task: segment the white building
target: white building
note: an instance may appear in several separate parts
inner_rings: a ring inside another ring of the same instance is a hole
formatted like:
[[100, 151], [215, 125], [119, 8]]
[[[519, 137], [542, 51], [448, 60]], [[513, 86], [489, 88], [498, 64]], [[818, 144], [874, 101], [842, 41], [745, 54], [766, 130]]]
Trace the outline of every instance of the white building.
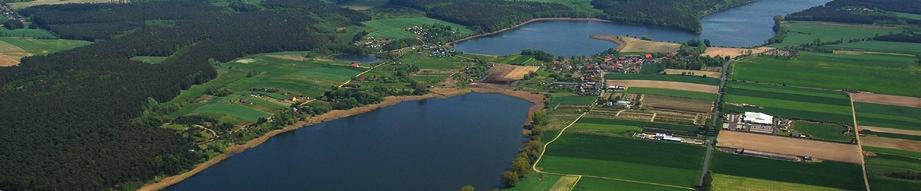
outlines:
[[756, 112], [745, 112], [743, 115], [743, 121], [747, 123], [761, 124], [766, 125], [773, 125], [773, 116], [762, 113]]

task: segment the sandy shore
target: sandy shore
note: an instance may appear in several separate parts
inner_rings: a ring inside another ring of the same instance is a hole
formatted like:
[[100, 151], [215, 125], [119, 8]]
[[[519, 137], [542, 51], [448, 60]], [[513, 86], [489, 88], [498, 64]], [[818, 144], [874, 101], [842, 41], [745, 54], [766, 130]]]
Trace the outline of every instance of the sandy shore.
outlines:
[[414, 101], [435, 98], [444, 98], [472, 93], [496, 93], [516, 97], [534, 103], [529, 109], [527, 123], [529, 123], [534, 112], [541, 111], [544, 107], [544, 95], [521, 91], [517, 91], [505, 86], [485, 84], [475, 84], [470, 87], [465, 89], [445, 88], [434, 88], [430, 94], [415, 96], [393, 96], [385, 98], [382, 102], [346, 110], [336, 110], [328, 112], [324, 114], [312, 117], [304, 121], [300, 121], [281, 129], [271, 131], [242, 145], [233, 145], [223, 154], [217, 156], [203, 163], [199, 164], [191, 170], [183, 173], [165, 178], [157, 182], [148, 184], [138, 190], [147, 191], [160, 190], [180, 182], [232, 156], [233, 154], [240, 153], [248, 149], [253, 148], [265, 142], [275, 136], [304, 127], [341, 118], [352, 116], [372, 111], [385, 107], [395, 105], [407, 101]]

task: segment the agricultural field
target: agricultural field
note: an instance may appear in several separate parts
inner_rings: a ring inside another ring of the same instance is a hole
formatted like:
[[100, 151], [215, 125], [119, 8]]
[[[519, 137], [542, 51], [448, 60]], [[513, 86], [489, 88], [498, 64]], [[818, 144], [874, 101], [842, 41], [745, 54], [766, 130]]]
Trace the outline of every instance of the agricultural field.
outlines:
[[14, 9], [21, 9], [34, 6], [43, 5], [69, 4], [70, 3], [107, 3], [113, 1], [111, 0], [31, 0], [33, 1], [19, 2], [9, 3], [10, 7]]
[[[711, 172], [713, 179], [713, 189], [718, 190], [835, 190], [864, 190], [861, 167], [857, 164], [828, 161], [824, 161], [817, 163], [809, 163], [786, 161], [754, 157], [738, 155], [718, 151], [713, 153], [711, 164]], [[746, 182], [755, 182], [751, 184], [732, 184], [739, 181]], [[788, 184], [772, 184], [774, 182], [783, 182]], [[772, 183], [764, 183], [768, 180]]]
[[921, 172], [921, 153], [890, 149], [870, 147], [864, 147], [865, 151], [873, 152], [875, 156], [866, 157], [869, 179], [872, 190], [921, 190], [921, 180], [911, 180], [897, 177], [895, 173], [901, 173], [912, 172], [916, 174]]
[[429, 25], [437, 24], [450, 26], [457, 33], [455, 33], [457, 37], [468, 36], [474, 34], [473, 31], [461, 25], [426, 17], [414, 17], [412, 18], [396, 18], [380, 19], [362, 22], [370, 32], [369, 36], [382, 38], [395, 39], [408, 39], [415, 38], [417, 36], [406, 30], [406, 28], [414, 26]]
[[65, 50], [67, 50], [87, 45], [88, 45], [92, 42], [77, 40], [55, 39], [37, 39], [33, 38], [11, 37], [0, 37], [0, 41], [19, 47], [30, 53], [34, 55], [45, 55]]
[[532, 173], [522, 179], [516, 186], [504, 189], [502, 190], [511, 191], [549, 191], [554, 185], [561, 177], [560, 175]]
[[803, 121], [795, 121], [793, 127], [795, 131], [808, 135], [813, 139], [821, 140], [838, 142], [851, 143], [853, 139], [852, 135], [845, 134], [850, 130], [847, 126], [843, 126], [839, 124], [830, 123], [826, 123]]
[[704, 100], [709, 100], [711, 101], [716, 99], [716, 94], [697, 92], [677, 90], [657, 88], [630, 87], [624, 92], [628, 93], [639, 94], [653, 95], [670, 96], [675, 97], [695, 99]]
[[921, 115], [921, 108], [886, 105], [869, 103], [858, 103], [855, 104], [857, 113], [858, 123], [862, 126], [868, 126], [890, 128], [901, 129], [906, 130], [921, 131], [921, 118], [917, 117]]
[[847, 41], [853, 39], [860, 39], [871, 38], [879, 35], [883, 35], [900, 32], [902, 29], [898, 27], [890, 27], [867, 25], [857, 25], [833, 23], [804, 21], [786, 21], [781, 24], [782, 31], [784, 31], [782, 43], [769, 44], [769, 46], [778, 48], [793, 47], [813, 43], [817, 40], [823, 43], [831, 42], [841, 40]]
[[411, 75], [411, 79], [431, 85], [433, 85], [442, 82], [451, 77], [451, 75], [462, 70], [471, 64], [471, 60], [461, 57], [451, 56], [453, 57], [437, 57], [418, 54], [408, 54], [401, 58], [400, 61], [407, 64], [413, 64], [419, 68], [419, 71]]
[[624, 181], [601, 179], [599, 178], [583, 177], [576, 185], [572, 190], [577, 191], [586, 191], [609, 190], [644, 190], [667, 191], [687, 191], [688, 189], [655, 185], [638, 183]]
[[[348, 62], [320, 59], [291, 59], [308, 54], [304, 52], [282, 52], [256, 55], [221, 64], [218, 68], [219, 78], [203, 84], [194, 86], [188, 90], [184, 90], [181, 94], [169, 103], [183, 105], [181, 109], [171, 114], [172, 117], [187, 115], [199, 115], [213, 117], [222, 122], [243, 123], [253, 123], [261, 117], [266, 117], [279, 110], [287, 108], [299, 98], [302, 101], [320, 96], [332, 87], [340, 85], [366, 69], [351, 67]], [[227, 93], [218, 93], [223, 95], [214, 95], [214, 90]]]
[[800, 52], [798, 56], [791, 58], [780, 58], [768, 56], [759, 56], [747, 58], [734, 64], [731, 73], [734, 80], [754, 81], [789, 85], [833, 89], [850, 89], [885, 94], [917, 97], [921, 97], [921, 89], [916, 88], [916, 84], [921, 84], [921, 78], [917, 77], [921, 71], [921, 65], [917, 64], [918, 57], [910, 56], [872, 54], [855, 55], [835, 54], [809, 52]]
[[549, 102], [553, 105], [590, 105], [594, 103], [597, 98], [596, 96], [581, 96], [566, 92], [561, 92], [559, 93], [551, 93], [551, 98]]
[[921, 43], [894, 42], [886, 41], [861, 41], [859, 42], [855, 42], [839, 44], [827, 45], [822, 47], [825, 48], [835, 50], [841, 50], [862, 51], [869, 52], [892, 53], [905, 54], [914, 55], [921, 54]]
[[[728, 111], [739, 113], [747, 111], [761, 112], [780, 117], [796, 119], [802, 119], [831, 122], [848, 125], [853, 123], [850, 105], [850, 101], [846, 94], [835, 91], [800, 88], [785, 86], [778, 86], [763, 84], [756, 84], [736, 82], [732, 82], [727, 85], [725, 99], [724, 109]], [[741, 104], [749, 104], [745, 107]]]
[[689, 91], [716, 94], [719, 90], [718, 86], [702, 84], [683, 82], [668, 81], [646, 80], [607, 80], [605, 83], [608, 85], [613, 85], [624, 86], [628, 88], [638, 87], [649, 88], [660, 88], [676, 90]]
[[569, 129], [557, 140], [547, 148], [547, 152], [539, 164], [539, 168], [547, 172], [596, 176], [669, 185], [676, 187], [693, 187], [698, 179], [703, 159], [704, 147], [694, 145], [662, 142], [624, 137], [625, 133], [637, 131], [640, 125], [627, 121], [596, 119], [583, 119]]
[[719, 84], [719, 79], [703, 77], [688, 76], [680, 75], [670, 75], [648, 74], [633, 74], [613, 73], [609, 73], [605, 75], [605, 80], [653, 80], [660, 81], [683, 82], [700, 84], [711, 85], [715, 86]]
[[531, 56], [526, 55], [522, 55], [512, 54], [514, 55], [503, 56], [499, 62], [499, 63], [515, 65], [532, 65], [538, 64], [542, 63]]

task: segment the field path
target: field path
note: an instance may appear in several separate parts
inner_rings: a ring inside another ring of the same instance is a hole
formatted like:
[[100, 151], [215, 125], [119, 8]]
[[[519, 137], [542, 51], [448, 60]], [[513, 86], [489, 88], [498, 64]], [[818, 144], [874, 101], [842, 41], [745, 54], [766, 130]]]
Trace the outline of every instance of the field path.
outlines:
[[859, 161], [861, 165], [864, 183], [867, 191], [870, 191], [871, 189], [868, 179], [866, 164], [865, 159], [863, 155], [862, 143], [860, 139], [860, 132], [861, 130], [858, 124], [857, 117], [856, 109], [853, 94], [849, 94], [849, 98], [851, 103], [852, 114], [855, 133], [855, 139], [858, 146], [858, 151], [861, 157]]

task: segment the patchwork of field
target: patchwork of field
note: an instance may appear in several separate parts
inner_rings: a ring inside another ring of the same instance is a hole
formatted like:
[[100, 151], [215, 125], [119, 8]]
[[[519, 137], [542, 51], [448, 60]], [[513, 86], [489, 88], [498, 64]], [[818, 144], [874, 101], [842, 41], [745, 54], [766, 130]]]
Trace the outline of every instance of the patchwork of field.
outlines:
[[833, 122], [850, 126], [853, 122], [850, 101], [846, 94], [836, 91], [812, 89], [749, 83], [732, 82], [727, 85], [725, 92], [725, 103], [723, 106], [725, 110], [738, 113], [749, 111], [766, 113], [772, 115], [786, 118]]
[[856, 103], [857, 102], [870, 103], [888, 105], [901, 106], [910, 107], [921, 108], [921, 98], [915, 97], [898, 96], [877, 94], [866, 92], [862, 92], [860, 93], [854, 93], [850, 94]]
[[921, 141], [910, 140], [904, 139], [892, 138], [877, 136], [861, 136], [862, 145], [867, 146], [885, 148], [904, 150], [906, 151], [921, 152]]
[[921, 108], [897, 106], [868, 103], [855, 103], [858, 121], [860, 125], [908, 130], [917, 131], [921, 131], [921, 116]]
[[861, 166], [857, 164], [829, 161], [814, 163], [795, 162], [739, 155], [723, 152], [714, 152], [711, 161], [711, 173], [713, 180], [712, 184], [714, 190], [864, 190]]
[[639, 94], [652, 95], [669, 96], [683, 98], [687, 98], [703, 100], [709, 100], [711, 101], [716, 99], [717, 94], [699, 92], [668, 89], [656, 88], [631, 87], [624, 92], [626, 93]]
[[506, 83], [515, 81], [523, 79], [528, 74], [536, 72], [540, 67], [538, 66], [519, 66], [504, 64], [494, 64], [487, 73], [488, 73], [486, 79], [483, 81], [489, 82], [493, 82]]
[[413, 17], [411, 18], [400, 18], [378, 19], [362, 22], [370, 32], [369, 36], [393, 39], [407, 39], [416, 38], [416, 35], [406, 30], [408, 28], [414, 26], [431, 25], [435, 24], [442, 25], [446, 25], [452, 27], [458, 37], [473, 35], [474, 32], [464, 26], [436, 19], [425, 17]]
[[664, 73], [667, 75], [685, 75], [696, 76], [712, 78], [720, 78], [721, 74], [720, 72], [714, 71], [691, 70], [675, 69], [664, 69]]
[[[641, 140], [623, 136], [638, 130], [640, 126], [617, 120], [585, 119], [579, 121], [576, 126], [571, 127], [555, 142], [549, 146], [538, 167], [546, 172], [605, 177], [614, 180], [620, 179], [639, 182], [644, 182], [648, 185], [654, 186], [658, 184], [679, 189], [690, 189], [696, 184], [699, 177], [705, 151], [704, 147], [694, 145]], [[600, 183], [587, 183], [589, 187], [604, 184]]]
[[781, 24], [784, 34], [782, 42], [769, 45], [769, 46], [778, 48], [799, 46], [805, 44], [814, 43], [817, 39], [821, 42], [831, 42], [841, 40], [847, 41], [854, 39], [860, 39], [871, 38], [880, 35], [884, 35], [901, 31], [902, 29], [898, 27], [891, 27], [867, 25], [857, 25], [833, 23], [821, 22], [799, 21], [786, 21]]
[[[353, 68], [348, 62], [327, 60], [294, 61], [286, 59], [280, 59], [272, 55], [306, 55], [302, 52], [284, 52], [255, 55], [225, 63], [218, 67], [219, 77], [206, 83], [185, 90], [170, 103], [183, 105], [180, 110], [170, 114], [174, 117], [185, 115], [199, 115], [213, 117], [222, 122], [230, 122], [236, 124], [254, 122], [262, 117], [266, 117], [279, 110], [287, 108], [290, 104], [294, 103], [293, 98], [298, 98], [302, 101], [321, 96], [324, 92], [349, 80], [355, 75], [365, 70], [361, 68]], [[219, 96], [206, 94], [211, 89], [227, 90], [229, 95]]]
[[46, 55], [52, 53], [71, 49], [89, 44], [91, 42], [75, 40], [53, 39], [39, 39], [24, 37], [0, 37], [0, 67], [18, 65], [23, 57], [35, 55]]
[[731, 73], [734, 80], [756, 81], [761, 82], [831, 89], [848, 89], [873, 92], [882, 94], [921, 97], [921, 89], [915, 87], [921, 83], [921, 78], [916, 77], [921, 74], [921, 65], [917, 65], [917, 59], [913, 56], [883, 55], [876, 54], [854, 55], [846, 55], [810, 52], [800, 52], [797, 56], [790, 58], [781, 58], [766, 56], [759, 56], [747, 58], [735, 63]]
[[443, 82], [452, 76], [451, 75], [463, 70], [463, 68], [468, 66], [471, 62], [465, 58], [457, 57], [436, 57], [418, 54], [414, 54], [410, 55], [406, 55], [400, 59], [401, 62], [407, 64], [412, 64], [421, 69], [410, 77], [417, 81], [426, 83], [430, 85], [434, 85]]
[[719, 147], [736, 148], [766, 152], [799, 156], [809, 156], [820, 159], [854, 163], [859, 163], [861, 155], [859, 146], [851, 144], [834, 143], [822, 141], [818, 141], [777, 136], [731, 131], [721, 131], [717, 138]]
[[608, 180], [599, 178], [585, 177], [584, 176], [574, 188], [573, 190], [578, 191], [587, 191], [610, 190], [638, 190], [636, 191], [644, 190], [667, 191], [687, 191], [690, 189], [661, 186], [645, 184], [630, 182], [614, 180]]
[[606, 83], [608, 85], [613, 85], [624, 86], [630, 88], [634, 87], [667, 89], [687, 91], [707, 93], [716, 94], [719, 90], [718, 86], [709, 85], [693, 83], [681, 82], [667, 81], [645, 80], [607, 80]]
[[921, 53], [921, 43], [894, 42], [886, 41], [862, 41], [858, 42], [853, 42], [838, 44], [829, 45], [823, 46], [823, 48], [835, 50], [847, 50], [869, 52], [894, 53], [905, 54], [913, 55]]
[[680, 75], [670, 75], [648, 74], [633, 74], [613, 73], [609, 73], [605, 75], [605, 79], [610, 80], [647, 80], [662, 81], [681, 82], [701, 84], [716, 86], [719, 85], [720, 80], [719, 79], [703, 77], [699, 77]]
[[890, 149], [871, 147], [863, 147], [866, 151], [875, 153], [874, 155], [866, 158], [870, 184], [873, 190], [921, 190], [921, 181], [917, 180], [911, 180], [897, 177], [892, 173], [904, 173], [910, 171], [916, 172], [921, 172], [921, 152], [914, 152]]

